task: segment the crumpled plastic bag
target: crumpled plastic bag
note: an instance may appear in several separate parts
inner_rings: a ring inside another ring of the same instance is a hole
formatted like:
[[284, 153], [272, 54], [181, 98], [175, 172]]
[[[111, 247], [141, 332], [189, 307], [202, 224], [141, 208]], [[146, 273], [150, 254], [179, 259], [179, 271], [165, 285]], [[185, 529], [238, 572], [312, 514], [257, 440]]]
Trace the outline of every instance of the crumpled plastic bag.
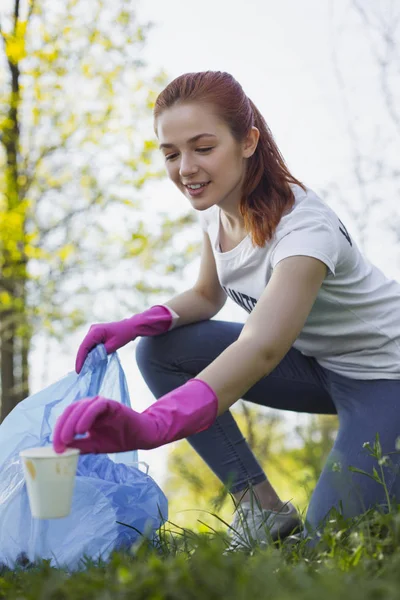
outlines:
[[79, 457], [71, 512], [69, 516], [60, 519], [42, 520], [32, 518], [24, 478], [19, 452], [32, 447], [52, 445], [52, 434], [56, 420], [68, 405], [86, 396], [102, 395], [130, 406], [129, 394], [124, 373], [116, 352], [108, 357], [104, 345], [100, 345], [90, 352], [79, 375], [73, 372], [41, 391], [30, 396], [16, 406], [0, 426], [0, 562], [12, 568], [21, 555], [33, 562], [38, 559], [49, 559], [51, 565], [75, 570], [84, 566], [82, 559], [107, 560], [113, 550], [129, 548], [143, 534], [150, 538], [168, 517], [168, 502], [163, 492], [151, 477], [139, 469], [137, 451], [105, 455], [86, 454]]

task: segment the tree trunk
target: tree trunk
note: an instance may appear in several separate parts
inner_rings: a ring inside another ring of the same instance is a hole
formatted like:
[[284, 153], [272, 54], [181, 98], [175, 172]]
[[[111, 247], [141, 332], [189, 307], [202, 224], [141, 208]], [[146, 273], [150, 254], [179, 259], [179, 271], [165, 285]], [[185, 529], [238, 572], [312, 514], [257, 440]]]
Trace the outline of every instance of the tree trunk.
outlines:
[[15, 332], [15, 327], [10, 323], [13, 314], [2, 312], [1, 346], [1, 410], [0, 417], [2, 422], [14, 406], [15, 399], [14, 396], [15, 385], [14, 364]]
[[[25, 252], [26, 236], [26, 223], [24, 218], [9, 219], [20, 207], [23, 200], [23, 191], [20, 184], [20, 166], [19, 162], [20, 138], [19, 108], [21, 99], [20, 88], [20, 71], [18, 63], [9, 55], [7, 59], [11, 81], [10, 97], [7, 119], [9, 124], [2, 132], [2, 142], [6, 154], [5, 187], [5, 197], [7, 205], [4, 216], [5, 226], [3, 234], [5, 239], [0, 240], [0, 263], [1, 269], [0, 290], [9, 295], [11, 307], [1, 311], [1, 331], [0, 335], [1, 351], [1, 408], [0, 417], [2, 421], [20, 400], [28, 395], [28, 380], [29, 376], [28, 357], [30, 342], [30, 329], [26, 321], [26, 298], [27, 260]], [[20, 0], [14, 0], [14, 36], [17, 35], [20, 7]]]
[[31, 342], [31, 335], [30, 328], [23, 315], [16, 311], [10, 310], [1, 312], [0, 357], [1, 385], [1, 400], [0, 421], [2, 422], [15, 406], [29, 395], [29, 354]]
[[21, 361], [21, 383], [19, 396], [17, 402], [21, 401], [26, 398], [29, 394], [29, 354], [31, 342], [31, 335], [27, 332], [22, 338]]

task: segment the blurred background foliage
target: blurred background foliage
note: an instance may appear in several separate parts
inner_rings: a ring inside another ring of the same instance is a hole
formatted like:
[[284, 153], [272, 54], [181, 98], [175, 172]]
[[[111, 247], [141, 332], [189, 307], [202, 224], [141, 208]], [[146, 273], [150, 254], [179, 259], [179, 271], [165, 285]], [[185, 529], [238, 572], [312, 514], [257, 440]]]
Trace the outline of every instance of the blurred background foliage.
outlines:
[[147, 138], [152, 129], [151, 113], [155, 98], [166, 82], [165, 72], [149, 73], [141, 56], [150, 24], [138, 22], [135, 16], [135, 1], [71, 0], [60, 3], [47, 0], [8, 0], [1, 13], [0, 85], [0, 182], [1, 418], [29, 393], [29, 354], [33, 335], [39, 330], [61, 339], [82, 324], [103, 316], [107, 306], [118, 303], [122, 314], [142, 306], [150, 295], [166, 289], [172, 292], [171, 284], [163, 283], [163, 274], [179, 272], [197, 249], [190, 243], [178, 252], [171, 243], [172, 238], [194, 220], [192, 214], [173, 221], [166, 217], [156, 232], [148, 228], [141, 210], [140, 192], [147, 181], [160, 178], [163, 173], [154, 159], [155, 141]]

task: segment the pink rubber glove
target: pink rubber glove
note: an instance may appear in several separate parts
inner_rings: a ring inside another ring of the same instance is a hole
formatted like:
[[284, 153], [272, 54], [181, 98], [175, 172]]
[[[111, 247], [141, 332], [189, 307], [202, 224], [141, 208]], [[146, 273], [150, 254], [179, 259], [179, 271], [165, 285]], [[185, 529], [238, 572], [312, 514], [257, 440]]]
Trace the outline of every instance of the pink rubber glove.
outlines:
[[103, 343], [108, 354], [114, 352], [139, 336], [154, 336], [166, 332], [171, 329], [178, 316], [166, 306], [156, 305], [145, 311], [122, 321], [92, 325], [80, 346], [77, 353], [75, 369], [79, 375], [88, 353], [98, 344]]
[[[62, 453], [68, 448], [77, 448], [83, 453], [111, 453], [142, 449], [151, 449], [202, 431], [211, 426], [217, 417], [218, 401], [214, 391], [208, 384], [198, 379], [192, 379], [183, 385], [165, 395], [141, 414], [115, 401], [98, 396], [82, 399], [68, 406], [56, 423], [53, 440], [53, 448], [58, 453]], [[88, 433], [87, 438], [75, 439], [75, 435]]]

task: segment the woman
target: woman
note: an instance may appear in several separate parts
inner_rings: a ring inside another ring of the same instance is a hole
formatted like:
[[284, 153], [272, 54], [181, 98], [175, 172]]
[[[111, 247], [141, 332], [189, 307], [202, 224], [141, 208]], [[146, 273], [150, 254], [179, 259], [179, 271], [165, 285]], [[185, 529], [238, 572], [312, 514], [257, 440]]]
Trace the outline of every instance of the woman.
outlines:
[[[88, 352], [99, 342], [111, 353], [138, 336], [144, 336], [137, 347], [137, 363], [157, 402], [140, 414], [113, 401], [99, 397], [84, 399], [68, 407], [57, 423], [53, 445], [58, 452], [74, 446], [85, 452], [111, 452], [154, 448], [184, 437], [225, 484], [228, 480], [246, 523], [234, 523], [241, 535], [247, 530], [252, 538], [262, 542], [268, 538], [285, 537], [300, 520], [292, 504], [280, 500], [237, 427], [229, 409], [239, 398], [265, 406], [308, 413], [339, 414], [339, 431], [330, 456], [312, 496], [307, 515], [308, 531], [316, 530], [333, 506], [347, 517], [357, 515], [372, 506], [386, 504], [385, 490], [369, 477], [348, 470], [350, 466], [372, 473], [373, 459], [362, 446], [379, 434], [384, 454], [394, 452], [399, 431], [398, 404], [400, 400], [400, 284], [390, 280], [366, 260], [337, 216], [316, 194], [291, 175], [261, 114], [232, 76], [221, 72], [202, 72], [178, 76], [159, 96], [154, 109], [155, 127], [169, 177], [197, 211], [204, 236], [200, 272], [194, 287], [167, 302], [120, 322], [92, 326], [79, 349], [76, 367], [79, 373]], [[213, 320], [229, 296], [249, 313], [245, 325]], [[399, 486], [394, 470], [385, 470], [389, 495], [400, 498]], [[88, 433], [86, 439], [74, 440], [76, 434]], [[397, 468], [398, 455], [394, 453], [393, 466]], [[232, 542], [240, 547], [240, 534]], [[256, 506], [250, 511], [253, 494]]]

